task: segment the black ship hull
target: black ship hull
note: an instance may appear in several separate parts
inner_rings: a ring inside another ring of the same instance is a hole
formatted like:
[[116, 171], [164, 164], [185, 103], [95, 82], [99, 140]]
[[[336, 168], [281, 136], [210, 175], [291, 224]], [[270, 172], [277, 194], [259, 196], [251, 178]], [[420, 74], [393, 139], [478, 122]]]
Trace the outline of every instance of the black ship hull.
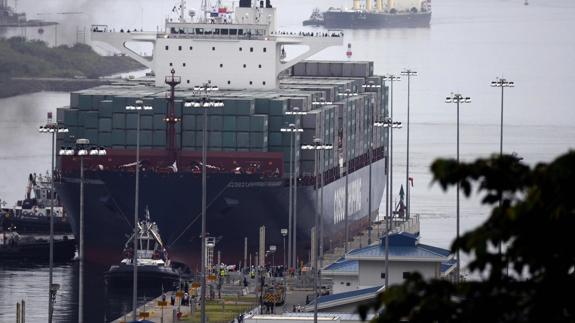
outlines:
[[[38, 241], [40, 242], [28, 243], [22, 243], [14, 245], [7, 244], [0, 246], [0, 260], [4, 261], [49, 262], [49, 241]], [[54, 262], [64, 262], [71, 261], [74, 257], [76, 251], [76, 247], [74, 239], [54, 240]]]
[[[175, 286], [178, 286], [180, 277], [176, 271], [170, 268], [148, 265], [150, 266], [138, 266], [138, 287], [147, 290], [156, 290], [160, 291], [165, 290], [173, 290]], [[131, 289], [133, 286], [133, 267], [129, 265], [120, 264], [122, 265], [111, 267], [104, 275], [107, 287], [112, 290], [122, 290]]]
[[[12, 226], [16, 227], [17, 231], [24, 234], [49, 234], [50, 230], [50, 216], [9, 216], [5, 215], [0, 217], [0, 221], [5, 229], [6, 229]], [[54, 217], [54, 233], [59, 234], [67, 234], [71, 233], [70, 224], [66, 218], [58, 217]]]
[[[248, 237], [248, 263], [256, 264], [260, 226], [266, 226], [266, 246], [276, 245], [278, 252], [275, 260], [282, 259], [283, 239], [279, 230], [288, 227], [288, 204], [289, 188], [286, 180], [263, 178], [257, 175], [208, 174], [207, 189], [207, 233], [218, 239], [215, 251], [221, 251], [221, 260], [231, 265], [244, 261], [244, 238]], [[164, 174], [152, 172], [140, 172], [140, 214], [148, 206], [153, 221], [157, 223], [173, 260], [189, 264], [192, 271], [198, 270], [200, 255], [201, 210], [201, 174], [185, 173]], [[89, 179], [85, 185], [85, 256], [88, 261], [110, 265], [121, 260], [123, 246], [127, 236], [132, 232], [134, 213], [134, 173], [115, 171], [88, 172]], [[323, 209], [325, 246], [343, 241], [344, 234], [345, 176], [325, 185]], [[350, 234], [367, 226], [369, 177], [369, 166], [365, 166], [348, 175], [349, 209], [348, 226]], [[297, 247], [299, 260], [307, 263], [310, 253], [310, 235], [316, 207], [316, 193], [312, 186], [298, 186]], [[64, 178], [55, 186], [69, 215], [73, 230], [77, 235], [79, 226], [79, 180], [75, 178]], [[385, 163], [383, 158], [372, 163], [372, 213], [377, 214], [385, 184]]]
[[324, 21], [323, 25], [327, 28], [361, 29], [376, 28], [408, 28], [429, 27], [431, 19], [431, 12], [401, 13], [376, 13], [357, 11], [339, 11], [331, 10], [323, 13]]

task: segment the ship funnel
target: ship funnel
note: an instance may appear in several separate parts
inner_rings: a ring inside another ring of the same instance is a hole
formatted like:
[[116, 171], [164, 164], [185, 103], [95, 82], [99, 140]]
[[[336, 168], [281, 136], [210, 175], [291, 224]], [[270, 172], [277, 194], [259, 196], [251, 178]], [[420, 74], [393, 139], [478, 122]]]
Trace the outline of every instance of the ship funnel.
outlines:
[[240, 0], [239, 6], [243, 8], [248, 8], [252, 7], [252, 1], [250, 0]]
[[360, 10], [360, 0], [354, 0], [353, 3], [353, 9], [356, 10]]
[[376, 9], [378, 12], [382, 12], [383, 10], [383, 4], [382, 0], [376, 0]]
[[371, 0], [365, 0], [366, 2], [366, 11], [371, 11], [372, 9], [372, 4]]

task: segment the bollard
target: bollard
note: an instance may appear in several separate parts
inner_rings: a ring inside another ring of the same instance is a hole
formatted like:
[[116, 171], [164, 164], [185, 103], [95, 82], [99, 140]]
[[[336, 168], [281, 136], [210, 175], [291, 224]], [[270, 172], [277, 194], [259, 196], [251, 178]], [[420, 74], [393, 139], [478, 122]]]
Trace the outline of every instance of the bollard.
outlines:
[[20, 305], [19, 301], [16, 305], [16, 323], [21, 323], [20, 316]]
[[176, 308], [173, 308], [172, 317], [172, 323], [176, 323], [176, 318], [177, 314], [176, 313]]
[[25, 302], [23, 299], [21, 302], [21, 323], [25, 323]]

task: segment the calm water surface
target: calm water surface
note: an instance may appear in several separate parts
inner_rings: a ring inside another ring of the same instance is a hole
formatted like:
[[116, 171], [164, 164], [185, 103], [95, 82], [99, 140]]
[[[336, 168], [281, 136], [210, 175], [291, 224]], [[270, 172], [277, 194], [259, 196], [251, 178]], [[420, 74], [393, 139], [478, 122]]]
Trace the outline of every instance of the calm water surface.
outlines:
[[[444, 97], [453, 91], [472, 97], [473, 103], [461, 106], [461, 156], [465, 161], [487, 156], [499, 150], [499, 91], [488, 86], [499, 75], [516, 81], [517, 87], [506, 91], [504, 151], [518, 153], [528, 165], [548, 161], [575, 147], [575, 111], [570, 93], [575, 86], [575, 66], [571, 60], [575, 55], [575, 38], [568, 35], [575, 29], [575, 2], [568, 0], [533, 0], [525, 7], [522, 1], [484, 0], [438, 0], [433, 2], [434, 9], [431, 29], [354, 31], [345, 31], [345, 43], [352, 43], [353, 60], [374, 60], [377, 74], [398, 73], [404, 68], [416, 69], [420, 75], [412, 80], [410, 166], [415, 185], [412, 190], [412, 213], [421, 215], [422, 241], [447, 248], [455, 235], [455, 191], [444, 192], [432, 184], [428, 166], [436, 157], [454, 157], [456, 145], [455, 105], [443, 104]], [[68, 104], [69, 96], [65, 93], [39, 93], [0, 100], [0, 198], [11, 204], [23, 197], [27, 173], [44, 172], [50, 167], [50, 136], [37, 133], [37, 127], [45, 121], [46, 112]], [[45, 0], [41, 11], [68, 9], [91, 12], [90, 21], [122, 27], [155, 29], [172, 7], [171, 1], [142, 0], [137, 3], [106, 0], [96, 2], [87, 0], [81, 1]], [[47, 267], [17, 267], [0, 263], [0, 322], [14, 322], [15, 302], [24, 298], [28, 305], [28, 322], [44, 322], [47, 311]], [[102, 272], [106, 269], [89, 267], [86, 281], [88, 322], [102, 322], [107, 318], [117, 317], [124, 306], [130, 307], [124, 298], [104, 295]], [[55, 281], [62, 285], [56, 304], [57, 322], [73, 322], [76, 318], [76, 273], [74, 263], [56, 267]], [[279, 24], [282, 30], [300, 31], [299, 22], [307, 17], [314, 7], [325, 8], [350, 2], [338, 0], [333, 1], [275, 0], [274, 4], [282, 8]], [[479, 204], [480, 197], [474, 196], [461, 200], [462, 231], [476, 227], [487, 217], [489, 210]], [[396, 192], [405, 181], [406, 127], [395, 132], [394, 183]], [[406, 121], [406, 83], [403, 79], [396, 87], [394, 113], [397, 120]], [[320, 59], [345, 59], [345, 46], [329, 49], [314, 58]], [[39, 10], [32, 1], [21, 1], [20, 7], [34, 14]], [[189, 7], [199, 8], [199, 1], [189, 1]], [[125, 15], [127, 9], [136, 11], [135, 15]]]

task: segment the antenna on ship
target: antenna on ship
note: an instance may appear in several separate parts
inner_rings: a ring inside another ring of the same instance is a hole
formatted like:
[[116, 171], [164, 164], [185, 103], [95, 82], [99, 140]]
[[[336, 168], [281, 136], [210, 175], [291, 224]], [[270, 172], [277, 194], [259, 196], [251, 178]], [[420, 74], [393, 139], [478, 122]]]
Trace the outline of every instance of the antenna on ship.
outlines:
[[185, 15], [186, 9], [185, 11], [186, 6], [186, 2], [185, 0], [181, 0], [180, 3], [179, 7], [180, 11], [180, 15], [179, 22], [181, 23], [185, 23]]
[[180, 76], [175, 76], [175, 70], [171, 69], [171, 75], [165, 77], [165, 83], [170, 86], [170, 94], [168, 98], [168, 107], [167, 114], [165, 120], [167, 124], [167, 149], [175, 160], [177, 154], [176, 151], [176, 129], [175, 124], [181, 120], [175, 116], [175, 87], [182, 82]]

